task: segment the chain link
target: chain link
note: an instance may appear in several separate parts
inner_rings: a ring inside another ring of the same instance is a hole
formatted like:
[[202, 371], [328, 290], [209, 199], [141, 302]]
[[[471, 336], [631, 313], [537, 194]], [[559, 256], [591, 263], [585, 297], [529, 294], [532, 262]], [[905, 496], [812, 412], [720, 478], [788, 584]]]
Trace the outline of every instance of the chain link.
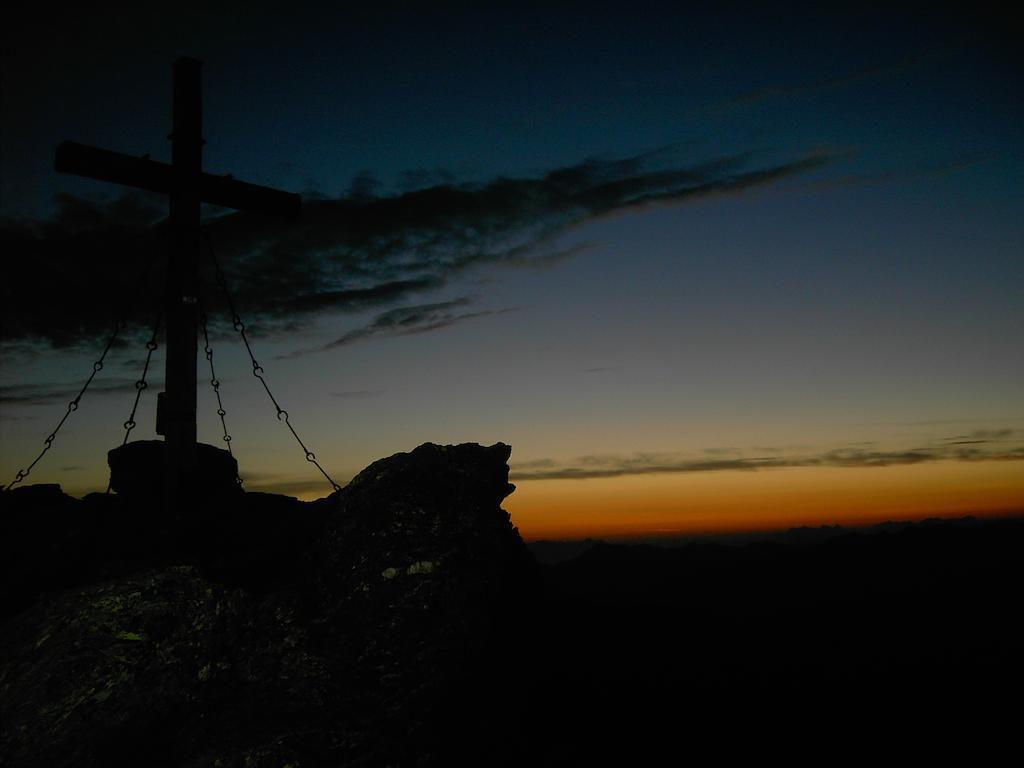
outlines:
[[[221, 420], [223, 433], [222, 439], [226, 444], [229, 454], [233, 456], [232, 437], [229, 433], [226, 424], [226, 411], [223, 406], [220, 390], [220, 382], [216, 374], [213, 357], [214, 353], [209, 341], [207, 316], [203, 306], [201, 294], [199, 298], [200, 318], [204, 341], [204, 353], [210, 369], [210, 383], [217, 401], [217, 414]], [[236, 474], [236, 483], [240, 485], [243, 483], [243, 478]]]
[[136, 394], [129, 418], [123, 424], [125, 431], [122, 446], [127, 444], [131, 432], [137, 424], [134, 419], [142, 393], [148, 386], [146, 379], [153, 352], [158, 348], [157, 339], [162, 320], [163, 314], [162, 308], [157, 314], [150, 339], [146, 343], [147, 352], [141, 376], [135, 383]]
[[335, 491], [341, 490], [341, 486], [337, 484], [318, 462], [314, 453], [308, 449], [290, 422], [289, 415], [278, 403], [263, 375], [265, 371], [258, 362], [246, 334], [246, 328], [237, 312], [226, 280], [217, 258], [209, 234], [204, 230], [200, 230], [207, 245], [215, 271], [215, 279], [225, 298], [232, 320], [234, 330], [239, 333], [251, 361], [253, 374], [261, 383], [275, 409], [278, 420], [283, 420], [286, 425], [303, 451], [306, 460], [314, 465], [330, 484]]
[[81, 399], [97, 374], [103, 369], [105, 358], [127, 323], [123, 316], [116, 321], [114, 330], [107, 343], [100, 357], [93, 365], [92, 371], [75, 398], [68, 403], [65, 413], [53, 430], [44, 441], [45, 446], [33, 462], [26, 468], [18, 471], [13, 481], [2, 490], [7, 491], [11, 489], [29, 475], [35, 466], [51, 447], [59, 431], [72, 412], [77, 410]]

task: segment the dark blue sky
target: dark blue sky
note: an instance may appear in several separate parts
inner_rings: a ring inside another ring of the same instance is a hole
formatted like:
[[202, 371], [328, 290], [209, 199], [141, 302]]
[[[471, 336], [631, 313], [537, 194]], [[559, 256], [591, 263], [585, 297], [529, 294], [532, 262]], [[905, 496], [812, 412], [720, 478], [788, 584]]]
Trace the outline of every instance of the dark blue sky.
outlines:
[[689, 157], [825, 146], [856, 152], [859, 168], [869, 172], [913, 171], [970, 159], [1018, 160], [1020, 72], [999, 18], [852, 5], [844, 11], [716, 6], [714, 11], [644, 4], [442, 4], [385, 4], [373, 11], [354, 3], [328, 9], [237, 6], [234, 10], [186, 9], [179, 20], [147, 3], [107, 12], [81, 8], [6, 26], [3, 207], [6, 215], [45, 212], [54, 190], [71, 186], [49, 173], [53, 143], [67, 137], [160, 157], [168, 151], [170, 61], [183, 54], [206, 61], [208, 168], [336, 196], [363, 170], [382, 183], [381, 191], [422, 184], [437, 170], [460, 180], [542, 172], [596, 155], [630, 155], [668, 145], [681, 146]]

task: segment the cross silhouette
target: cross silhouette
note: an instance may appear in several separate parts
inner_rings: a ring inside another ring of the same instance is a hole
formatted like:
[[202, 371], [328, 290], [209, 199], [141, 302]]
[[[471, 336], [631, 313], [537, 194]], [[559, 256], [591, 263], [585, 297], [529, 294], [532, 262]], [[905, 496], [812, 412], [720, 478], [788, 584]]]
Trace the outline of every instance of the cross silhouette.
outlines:
[[169, 195], [171, 248], [165, 287], [166, 346], [165, 391], [160, 419], [166, 444], [165, 493], [169, 502], [186, 495], [195, 475], [197, 355], [200, 230], [200, 206], [204, 202], [240, 210], [294, 217], [301, 213], [301, 196], [235, 180], [229, 176], [214, 176], [202, 171], [202, 126], [201, 61], [181, 57], [174, 63], [173, 94], [172, 161], [171, 165], [66, 141], [56, 149], [55, 170]]

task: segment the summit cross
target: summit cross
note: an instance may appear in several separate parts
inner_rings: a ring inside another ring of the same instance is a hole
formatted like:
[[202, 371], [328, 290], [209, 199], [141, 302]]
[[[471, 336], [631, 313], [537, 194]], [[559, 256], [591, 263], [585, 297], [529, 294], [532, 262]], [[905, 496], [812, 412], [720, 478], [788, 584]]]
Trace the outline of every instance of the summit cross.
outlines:
[[166, 328], [165, 398], [160, 419], [165, 440], [165, 493], [169, 503], [187, 495], [196, 471], [196, 423], [199, 293], [200, 216], [202, 203], [278, 216], [297, 217], [301, 211], [301, 196], [294, 194], [202, 172], [202, 126], [201, 61], [182, 57], [173, 64], [173, 99], [172, 162], [168, 164], [70, 142], [63, 142], [56, 149], [55, 170], [169, 195], [171, 247], [164, 293]]

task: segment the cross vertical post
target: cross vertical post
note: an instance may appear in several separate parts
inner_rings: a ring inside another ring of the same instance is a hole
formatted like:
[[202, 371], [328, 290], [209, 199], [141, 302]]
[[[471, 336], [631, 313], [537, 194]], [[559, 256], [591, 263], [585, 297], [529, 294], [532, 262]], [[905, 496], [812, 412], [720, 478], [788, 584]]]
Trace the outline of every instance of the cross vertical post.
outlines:
[[201, 198], [202, 148], [201, 61], [181, 57], [174, 64], [172, 150], [173, 185], [170, 196], [170, 232], [171, 242], [165, 291], [166, 334], [165, 411], [163, 416], [166, 445], [165, 462], [165, 491], [167, 500], [173, 504], [188, 494], [188, 481], [195, 476], [196, 412], [197, 395], [198, 274], [200, 242], [199, 234]]

